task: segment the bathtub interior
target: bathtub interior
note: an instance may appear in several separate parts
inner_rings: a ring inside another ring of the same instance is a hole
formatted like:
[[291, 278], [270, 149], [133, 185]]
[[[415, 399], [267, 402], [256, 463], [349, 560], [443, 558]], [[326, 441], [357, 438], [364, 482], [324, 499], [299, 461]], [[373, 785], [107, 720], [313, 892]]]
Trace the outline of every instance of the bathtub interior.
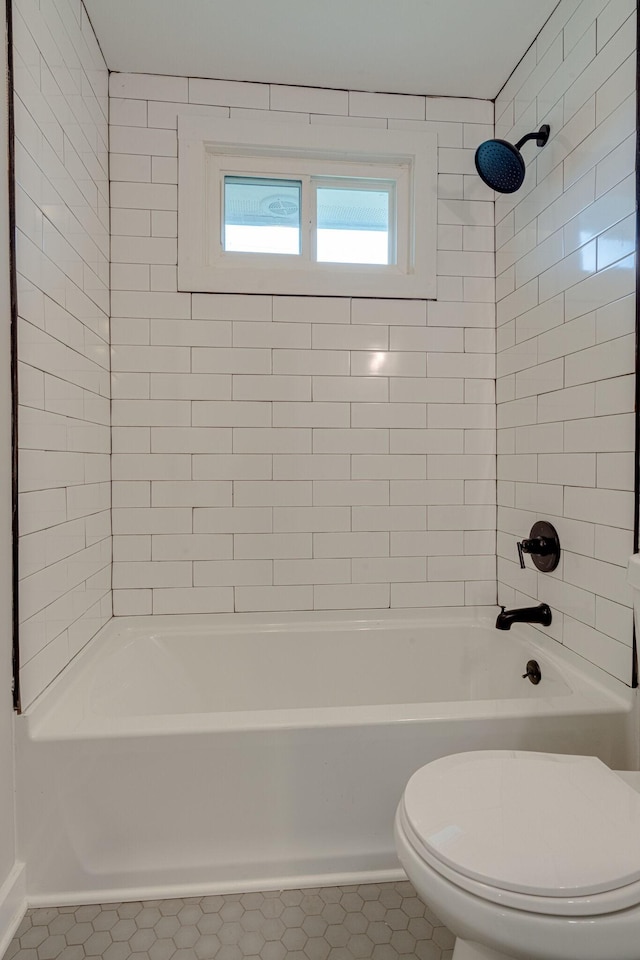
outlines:
[[[629, 707], [630, 697], [613, 682], [607, 686], [600, 676], [586, 674], [530, 626], [519, 624], [507, 632], [496, 630], [494, 609], [481, 607], [463, 611], [442, 609], [418, 617], [415, 610], [395, 611], [386, 617], [358, 611], [339, 620], [315, 616], [282, 618], [172, 617], [124, 618], [110, 622], [26, 713], [30, 735], [44, 740], [76, 735], [80, 730], [93, 735], [192, 729], [269, 728], [410, 720], [420, 717], [488, 716], [495, 712], [521, 717], [532, 711], [564, 713], [575, 711], [581, 698], [595, 711]], [[539, 661], [543, 680], [536, 686], [523, 676], [530, 658]]]
[[[464, 612], [443, 609], [425, 618], [414, 611], [401, 611], [389, 619], [364, 614], [339, 619], [299, 619], [241, 622], [211, 617], [118, 618], [109, 622], [26, 713], [33, 725], [81, 701], [85, 715], [120, 718], [147, 716], [337, 709], [354, 707], [507, 700], [536, 700], [570, 696], [574, 689], [564, 664], [541, 646], [534, 632], [519, 624], [509, 632], [495, 631], [493, 609], [472, 608]], [[522, 678], [531, 657], [541, 662], [544, 680], [537, 686]]]
[[256, 627], [232, 634], [220, 628], [196, 628], [187, 635], [171, 627], [142, 636], [125, 636], [101, 657], [99, 673], [94, 674], [88, 693], [94, 712], [100, 715], [133, 715], [319, 708], [466, 700], [486, 700], [569, 695], [570, 688], [547, 657], [541, 686], [522, 681], [526, 651], [521, 637], [499, 634], [484, 623], [441, 624], [430, 628], [417, 620], [392, 625], [362, 621], [356, 631], [335, 623], [320, 630], [308, 624], [291, 624], [276, 631]]

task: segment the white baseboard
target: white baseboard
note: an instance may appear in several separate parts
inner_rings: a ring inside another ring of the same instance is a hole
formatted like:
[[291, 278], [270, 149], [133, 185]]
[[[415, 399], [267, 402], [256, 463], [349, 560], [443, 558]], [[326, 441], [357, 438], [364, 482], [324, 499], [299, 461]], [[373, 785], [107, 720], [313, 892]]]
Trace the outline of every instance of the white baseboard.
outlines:
[[5, 882], [0, 888], [0, 958], [4, 955], [25, 913], [27, 907], [26, 894], [26, 872], [24, 863], [17, 861]]
[[395, 882], [407, 879], [405, 872], [400, 867], [391, 869], [301, 875], [297, 874], [255, 879], [248, 878], [222, 882], [170, 885], [105, 888], [95, 890], [85, 889], [62, 892], [29, 894], [29, 906], [33, 908], [98, 903], [138, 901], [195, 897], [269, 890], [298, 889], [303, 888]]

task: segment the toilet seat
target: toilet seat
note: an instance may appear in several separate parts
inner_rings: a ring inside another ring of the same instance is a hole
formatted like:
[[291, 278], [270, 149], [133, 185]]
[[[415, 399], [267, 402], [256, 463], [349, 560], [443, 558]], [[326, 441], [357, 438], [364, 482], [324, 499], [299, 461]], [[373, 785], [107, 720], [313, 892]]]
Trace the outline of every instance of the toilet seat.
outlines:
[[444, 757], [417, 771], [408, 783], [398, 814], [398, 824], [407, 840], [423, 861], [451, 882], [485, 900], [531, 912], [578, 917], [612, 912], [640, 904], [640, 796], [611, 770], [595, 758], [509, 751], [481, 751]]

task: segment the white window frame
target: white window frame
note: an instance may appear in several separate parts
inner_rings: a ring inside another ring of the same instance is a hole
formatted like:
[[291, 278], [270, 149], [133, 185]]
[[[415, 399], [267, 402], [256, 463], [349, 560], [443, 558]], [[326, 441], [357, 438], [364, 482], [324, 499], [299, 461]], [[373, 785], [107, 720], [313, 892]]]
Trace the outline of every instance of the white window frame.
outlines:
[[[180, 291], [436, 299], [436, 226], [437, 146], [433, 133], [249, 121], [181, 115], [178, 122], [179, 152], [178, 201], [178, 284]], [[302, 243], [306, 256], [225, 252], [222, 246], [224, 176], [237, 175], [304, 180], [316, 177], [393, 180], [396, 185], [396, 262], [388, 265], [316, 262], [311, 257], [312, 212], [306, 204], [315, 202], [315, 191], [303, 190]]]

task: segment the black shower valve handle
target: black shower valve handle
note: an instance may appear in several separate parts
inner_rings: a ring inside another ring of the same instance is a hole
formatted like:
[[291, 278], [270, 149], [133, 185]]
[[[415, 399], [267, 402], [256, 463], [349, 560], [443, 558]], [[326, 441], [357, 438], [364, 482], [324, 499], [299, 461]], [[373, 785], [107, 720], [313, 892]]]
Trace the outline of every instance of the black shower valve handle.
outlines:
[[529, 537], [517, 542], [518, 557], [521, 569], [525, 569], [525, 560], [524, 555], [529, 554], [532, 558], [533, 564], [540, 572], [551, 572], [557, 568], [560, 557], [560, 542], [555, 528], [547, 521], [536, 521], [532, 526]]
[[540, 557], [549, 552], [547, 548], [547, 541], [540, 537], [530, 537], [532, 538], [518, 541], [518, 556], [520, 559], [520, 565], [524, 571], [524, 556], [526, 552]]
[[525, 568], [524, 553], [540, 556], [546, 556], [554, 551], [554, 546], [544, 537], [526, 538], [517, 543], [520, 565], [523, 570]]

